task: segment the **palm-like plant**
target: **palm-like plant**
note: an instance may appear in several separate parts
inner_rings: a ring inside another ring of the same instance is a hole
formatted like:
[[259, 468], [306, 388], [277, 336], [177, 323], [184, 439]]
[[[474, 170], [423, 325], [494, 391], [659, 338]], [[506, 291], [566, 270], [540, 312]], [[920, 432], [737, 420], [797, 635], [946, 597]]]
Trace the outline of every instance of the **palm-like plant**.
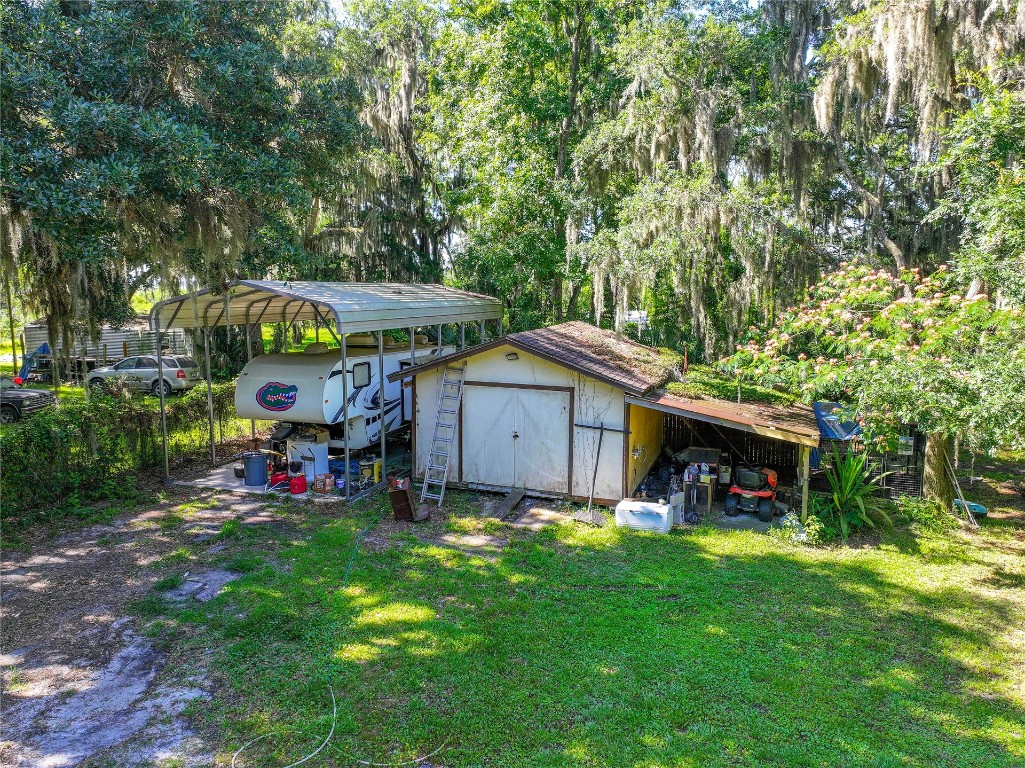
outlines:
[[841, 455], [834, 445], [833, 450], [834, 465], [826, 470], [826, 475], [832, 489], [832, 511], [837, 520], [842, 541], [846, 541], [852, 529], [864, 527], [876, 527], [871, 513], [878, 515], [888, 524], [889, 519], [874, 496], [878, 483], [886, 474], [872, 477], [872, 468], [865, 453], [857, 454], [852, 451], [848, 451]]

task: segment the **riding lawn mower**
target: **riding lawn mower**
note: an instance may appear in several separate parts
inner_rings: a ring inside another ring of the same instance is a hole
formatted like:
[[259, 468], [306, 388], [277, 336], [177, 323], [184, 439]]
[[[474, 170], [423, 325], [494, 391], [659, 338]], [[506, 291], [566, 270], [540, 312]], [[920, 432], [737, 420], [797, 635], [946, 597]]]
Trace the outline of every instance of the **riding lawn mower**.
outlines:
[[725, 502], [725, 515], [732, 517], [744, 512], [754, 512], [761, 522], [771, 522], [775, 511], [774, 507], [777, 493], [777, 471], [766, 468], [738, 468], [735, 477]]

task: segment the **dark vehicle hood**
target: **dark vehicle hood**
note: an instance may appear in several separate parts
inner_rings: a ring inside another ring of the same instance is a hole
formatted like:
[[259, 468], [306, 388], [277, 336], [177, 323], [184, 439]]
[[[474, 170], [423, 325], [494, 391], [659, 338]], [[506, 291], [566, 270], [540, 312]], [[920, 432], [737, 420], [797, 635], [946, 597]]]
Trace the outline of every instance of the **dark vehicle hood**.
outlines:
[[52, 392], [44, 390], [26, 389], [4, 389], [0, 395], [4, 401], [21, 401], [39, 398], [51, 400], [56, 400], [56, 396]]

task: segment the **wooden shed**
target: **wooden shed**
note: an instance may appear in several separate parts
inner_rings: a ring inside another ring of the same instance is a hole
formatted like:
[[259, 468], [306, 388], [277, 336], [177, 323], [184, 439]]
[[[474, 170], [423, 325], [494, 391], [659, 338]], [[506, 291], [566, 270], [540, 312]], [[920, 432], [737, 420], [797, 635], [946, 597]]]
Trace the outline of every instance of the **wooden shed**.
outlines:
[[424, 477], [439, 409], [439, 388], [447, 367], [465, 365], [463, 393], [459, 408], [457, 434], [449, 453], [449, 485], [500, 491], [519, 486], [536, 493], [584, 501], [592, 492], [597, 502], [611, 505], [633, 494], [657, 460], [669, 437], [680, 428], [680, 419], [694, 420], [717, 429], [736, 430], [735, 445], [750, 436], [741, 452], [762, 441], [781, 444], [780, 458], [788, 459], [792, 476], [807, 478], [807, 455], [819, 438], [813, 412], [807, 408], [776, 409], [709, 399], [691, 400], [671, 396], [659, 389], [673, 373], [660, 351], [636, 343], [620, 335], [580, 322], [571, 322], [548, 328], [517, 333], [391, 375], [391, 380], [408, 379], [413, 391], [414, 475]]

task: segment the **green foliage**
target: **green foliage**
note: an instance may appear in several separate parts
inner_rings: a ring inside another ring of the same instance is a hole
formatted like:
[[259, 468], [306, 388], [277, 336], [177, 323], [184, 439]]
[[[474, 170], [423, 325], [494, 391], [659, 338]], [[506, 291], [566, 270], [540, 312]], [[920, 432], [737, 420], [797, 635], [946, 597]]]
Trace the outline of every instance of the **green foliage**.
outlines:
[[762, 384], [779, 385], [801, 393], [806, 400], [835, 400], [848, 404], [863, 419], [872, 439], [883, 449], [905, 424], [916, 424], [922, 432], [958, 437], [973, 448], [987, 450], [997, 446], [1018, 446], [1025, 440], [1025, 390], [1019, 385], [1020, 371], [1025, 363], [1025, 314], [1019, 307], [998, 307], [986, 294], [964, 297], [945, 268], [925, 277], [913, 269], [894, 275], [861, 263], [846, 264], [813, 287], [802, 304], [788, 308], [767, 332], [752, 326], [744, 344], [738, 344], [735, 354], [719, 364], [722, 370]]
[[691, 365], [681, 381], [668, 383], [665, 388], [672, 394], [683, 397], [698, 398], [706, 397], [736, 401], [739, 392], [742, 401], [785, 406], [797, 402], [799, 398], [789, 392], [765, 388], [741, 379], [731, 378], [722, 374], [712, 367], [700, 365]]
[[5, 181], [1, 203], [17, 250], [4, 252], [5, 265], [17, 264], [31, 305], [57, 323], [124, 319], [131, 293], [157, 277], [173, 280], [183, 273], [215, 286], [244, 269], [259, 276], [302, 250], [302, 234], [311, 200], [338, 172], [341, 158], [359, 134], [353, 82], [340, 73], [329, 41], [336, 32], [320, 3], [286, 0], [250, 3], [203, 0], [194, 3], [100, 1], [92, 3], [13, 0], [0, 9], [3, 71], [0, 113], [5, 127], [0, 149]]
[[896, 501], [896, 518], [903, 524], [910, 526], [913, 530], [932, 533], [941, 533], [956, 529], [959, 525], [959, 521], [951, 511], [933, 499], [910, 497], [902, 497]]
[[1022, 268], [1022, 255], [1025, 251], [1025, 176], [1022, 172], [1022, 159], [1025, 155], [1025, 94], [1007, 84], [1000, 86], [981, 76], [974, 80], [981, 92], [981, 98], [953, 124], [947, 136], [949, 146], [939, 165], [955, 179], [955, 186], [931, 215], [933, 221], [948, 217], [964, 219], [966, 227], [956, 259], [956, 268], [965, 286], [977, 279], [1009, 300], [1025, 306], [1025, 272]]
[[876, 528], [876, 517], [889, 525], [890, 520], [875, 494], [878, 488], [877, 483], [882, 476], [873, 477], [866, 452], [856, 453], [850, 450], [841, 455], [834, 446], [832, 465], [827, 467], [826, 476], [832, 491], [831, 504], [828, 508], [828, 521], [837, 527], [841, 540], [846, 542], [852, 532], [867, 527]]
[[[88, 505], [95, 501], [133, 501], [139, 499], [134, 474], [141, 469], [152, 470], [163, 466], [159, 415], [152, 397], [124, 391], [112, 394], [95, 393], [87, 400], [62, 400], [57, 407], [33, 414], [0, 430], [0, 455], [4, 456], [0, 472], [0, 499], [4, 523], [17, 525], [59, 516], [90, 517], [97, 513]], [[206, 387], [196, 387], [183, 395], [168, 399], [166, 408], [171, 460], [175, 461], [204, 456], [209, 449]], [[234, 411], [234, 384], [218, 384], [213, 386], [215, 426], [219, 436], [248, 434], [249, 424], [238, 419]]]

